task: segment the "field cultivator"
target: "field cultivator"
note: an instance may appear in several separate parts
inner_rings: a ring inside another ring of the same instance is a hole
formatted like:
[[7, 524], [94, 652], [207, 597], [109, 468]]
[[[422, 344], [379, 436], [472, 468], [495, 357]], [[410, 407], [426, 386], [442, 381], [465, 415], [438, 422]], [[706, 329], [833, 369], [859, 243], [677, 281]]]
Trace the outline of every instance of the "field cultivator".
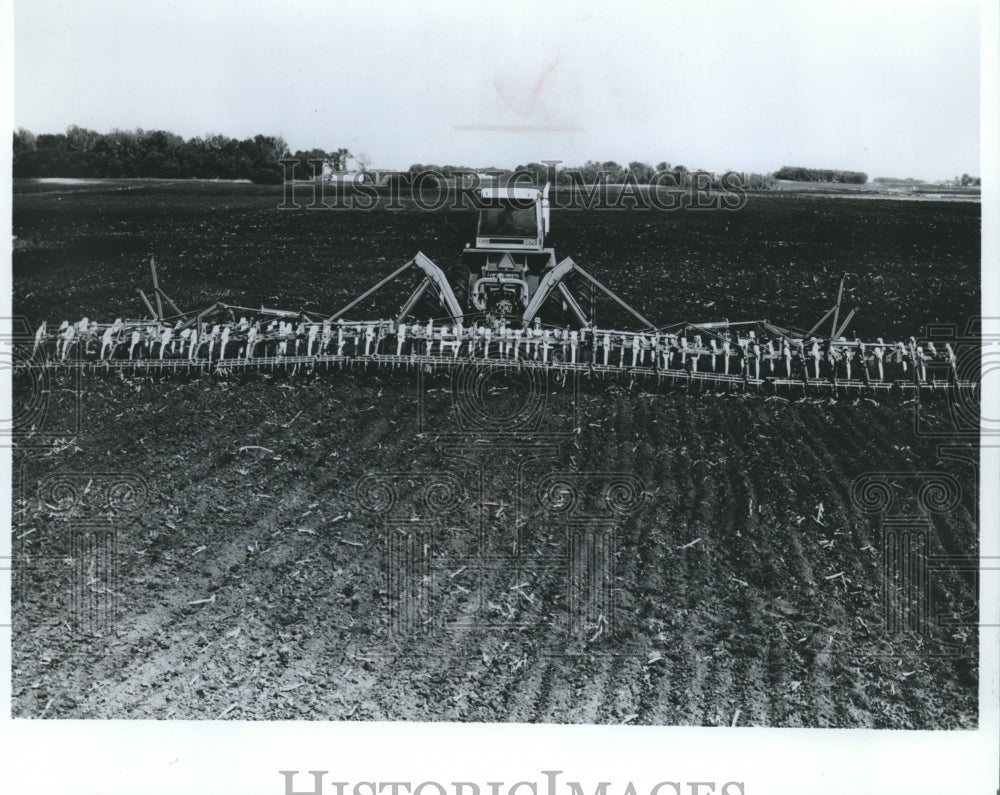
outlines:
[[979, 359], [957, 350], [947, 338], [885, 342], [846, 337], [855, 310], [842, 317], [843, 279], [835, 305], [807, 332], [762, 321], [654, 324], [570, 258], [559, 261], [544, 241], [550, 224], [547, 188], [485, 188], [475, 245], [466, 246], [459, 265], [445, 272], [421, 252], [331, 315], [215, 303], [196, 312], [183, 312], [161, 287], [152, 261], [152, 297], [138, 289], [147, 316], [100, 323], [85, 319], [51, 328], [43, 321], [17, 366], [137, 374], [188, 372], [242, 373], [257, 370], [308, 372], [340, 368], [542, 370], [554, 373], [557, 381], [575, 373], [594, 379], [650, 380], [667, 385], [772, 393], [853, 395], [960, 390], [979, 396]]

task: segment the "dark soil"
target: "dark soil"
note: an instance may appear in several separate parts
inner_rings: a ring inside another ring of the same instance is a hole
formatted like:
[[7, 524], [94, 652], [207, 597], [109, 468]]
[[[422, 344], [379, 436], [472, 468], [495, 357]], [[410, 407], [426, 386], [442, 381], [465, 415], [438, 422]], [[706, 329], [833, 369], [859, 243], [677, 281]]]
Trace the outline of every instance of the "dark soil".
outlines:
[[[581, 381], [564, 385], [372, 369], [301, 374], [143, 378], [49, 375], [41, 385], [15, 380], [15, 404], [44, 388], [44, 406], [15, 446], [13, 714], [20, 717], [426, 720], [928, 728], [975, 727], [978, 691], [974, 561], [978, 534], [976, 450], [942, 397], [931, 403], [769, 398]], [[468, 213], [277, 211], [278, 194], [253, 185], [143, 183], [14, 187], [14, 308], [29, 321], [141, 315], [135, 288], [148, 288], [147, 254], [155, 253], [162, 286], [185, 308], [213, 301], [330, 312], [420, 250], [447, 266], [471, 237], [475, 218]], [[979, 307], [979, 204], [753, 196], [745, 210], [731, 213], [556, 213], [554, 245], [657, 321], [762, 318], [808, 328], [829, 306], [845, 269], [861, 336], [907, 337], [929, 322], [963, 326]], [[865, 513], [852, 483], [878, 472], [894, 502], [884, 513]], [[928, 584], [923, 592], [891, 553], [905, 529]], [[467, 422], [470, 408], [511, 418], [510, 433], [497, 435]], [[953, 484], [954, 494], [929, 511], [934, 483]]]

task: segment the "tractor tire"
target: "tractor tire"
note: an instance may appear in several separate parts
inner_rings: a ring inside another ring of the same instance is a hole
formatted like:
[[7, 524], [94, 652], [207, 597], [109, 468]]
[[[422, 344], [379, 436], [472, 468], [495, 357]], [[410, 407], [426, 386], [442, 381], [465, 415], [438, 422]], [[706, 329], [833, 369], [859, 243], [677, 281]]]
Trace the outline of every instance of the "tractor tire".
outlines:
[[446, 274], [455, 296], [464, 312], [469, 313], [471, 308], [470, 305], [470, 283], [471, 273], [469, 268], [465, 264], [458, 263], [448, 268]]

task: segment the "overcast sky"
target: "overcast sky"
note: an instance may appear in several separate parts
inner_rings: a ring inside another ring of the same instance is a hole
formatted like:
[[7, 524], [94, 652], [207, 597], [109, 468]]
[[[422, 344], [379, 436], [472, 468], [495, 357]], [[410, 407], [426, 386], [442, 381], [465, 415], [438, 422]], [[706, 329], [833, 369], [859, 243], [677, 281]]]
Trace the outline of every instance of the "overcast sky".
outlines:
[[857, 2], [620, 2], [575, 6], [549, 2], [488, 2], [355, 3], [204, 0], [148, 3], [131, 0], [15, 0], [15, 124], [36, 132], [60, 132], [73, 123], [105, 133], [113, 128], [167, 129], [186, 137], [216, 133], [242, 138], [258, 133], [282, 135], [293, 149], [317, 147], [367, 153], [376, 168], [406, 168], [412, 163], [513, 166], [530, 160], [557, 159], [571, 165], [591, 160], [667, 162], [712, 170], [772, 171], [783, 165], [854, 169], [876, 176], [947, 178], [979, 169], [979, 11], [977, 2]]

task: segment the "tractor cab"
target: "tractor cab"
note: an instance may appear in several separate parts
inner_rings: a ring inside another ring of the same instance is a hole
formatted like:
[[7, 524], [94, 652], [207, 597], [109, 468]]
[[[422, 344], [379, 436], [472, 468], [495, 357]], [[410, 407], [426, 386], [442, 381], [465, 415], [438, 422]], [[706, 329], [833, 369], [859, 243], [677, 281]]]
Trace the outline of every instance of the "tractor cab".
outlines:
[[475, 246], [479, 249], [510, 249], [539, 251], [544, 248], [544, 237], [549, 229], [549, 185], [542, 189], [532, 188], [486, 188], [481, 191], [481, 198], [484, 206], [480, 213]]

